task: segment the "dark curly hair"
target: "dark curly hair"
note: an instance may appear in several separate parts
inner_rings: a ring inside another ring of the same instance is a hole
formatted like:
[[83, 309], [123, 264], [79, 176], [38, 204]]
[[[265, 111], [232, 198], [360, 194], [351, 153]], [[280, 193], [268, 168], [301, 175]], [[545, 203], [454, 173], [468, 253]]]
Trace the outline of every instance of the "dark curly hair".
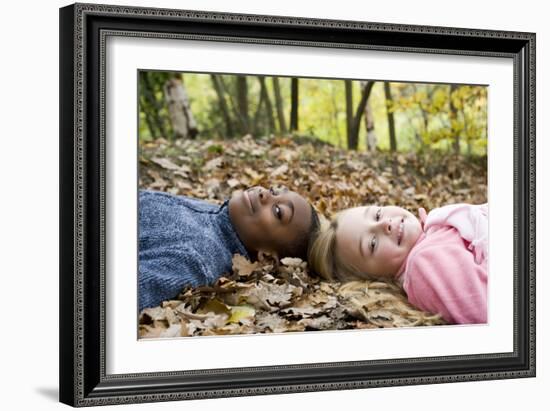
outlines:
[[320, 222], [318, 213], [310, 203], [311, 215], [310, 223], [308, 230], [299, 234], [294, 241], [286, 245], [281, 252], [281, 255], [287, 257], [297, 257], [302, 259], [303, 261], [307, 261], [307, 257], [315, 236], [320, 227]]

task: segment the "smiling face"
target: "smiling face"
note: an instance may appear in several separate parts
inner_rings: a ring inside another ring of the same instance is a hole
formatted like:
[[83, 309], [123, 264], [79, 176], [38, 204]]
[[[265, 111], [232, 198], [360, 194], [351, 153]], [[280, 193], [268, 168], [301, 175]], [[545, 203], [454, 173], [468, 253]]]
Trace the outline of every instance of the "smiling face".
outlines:
[[292, 191], [286, 190], [266, 189], [262, 187], [253, 187], [243, 191], [234, 192], [229, 202], [229, 215], [240, 239], [248, 250], [254, 252], [260, 251], [276, 253], [280, 258], [287, 256], [293, 256], [293, 250], [301, 249], [304, 242], [307, 248], [307, 240], [312, 219], [311, 207], [303, 197]]
[[392, 277], [396, 275], [398, 270], [421, 234], [422, 230], [419, 220], [410, 212], [400, 207], [392, 206], [380, 207], [374, 206], [352, 208], [341, 212], [338, 217], [338, 225], [336, 231], [336, 252], [341, 260], [345, 261], [362, 273], [375, 277]]

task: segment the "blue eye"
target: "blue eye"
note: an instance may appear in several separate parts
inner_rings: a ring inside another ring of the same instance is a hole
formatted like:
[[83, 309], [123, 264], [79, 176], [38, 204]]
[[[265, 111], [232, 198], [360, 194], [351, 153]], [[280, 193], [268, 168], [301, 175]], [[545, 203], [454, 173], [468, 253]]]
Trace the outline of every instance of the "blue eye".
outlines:
[[374, 236], [371, 240], [370, 245], [371, 252], [373, 252], [376, 246], [377, 242], [376, 236], [375, 238]]
[[380, 220], [381, 212], [381, 208], [379, 208], [376, 213], [375, 217], [376, 221], [379, 221]]

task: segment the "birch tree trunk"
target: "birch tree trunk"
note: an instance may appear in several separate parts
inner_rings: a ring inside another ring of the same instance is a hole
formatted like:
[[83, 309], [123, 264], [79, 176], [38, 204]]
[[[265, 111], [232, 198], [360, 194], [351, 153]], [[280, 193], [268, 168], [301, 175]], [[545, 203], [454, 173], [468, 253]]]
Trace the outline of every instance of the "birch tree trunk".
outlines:
[[359, 135], [361, 120], [365, 110], [374, 82], [372, 81], [360, 83], [361, 87], [361, 98], [354, 114], [353, 111], [353, 103], [352, 84], [351, 80], [346, 80], [346, 111], [348, 135], [348, 149], [353, 150], [358, 150]]
[[352, 141], [354, 145], [353, 149], [357, 150], [358, 146], [360, 126], [362, 117], [365, 112], [367, 104], [369, 100], [370, 95], [375, 82], [373, 81], [366, 82], [361, 82], [361, 99], [357, 107], [355, 114], [353, 118], [352, 127]]
[[377, 144], [377, 138], [374, 127], [374, 118], [372, 109], [371, 105], [368, 100], [365, 106], [365, 120], [367, 151], [375, 151]]
[[181, 79], [176, 77], [175, 77], [168, 80], [164, 86], [164, 93], [171, 119], [175, 138], [189, 138], [193, 139], [198, 133], [197, 125], [190, 108], [189, 100]]

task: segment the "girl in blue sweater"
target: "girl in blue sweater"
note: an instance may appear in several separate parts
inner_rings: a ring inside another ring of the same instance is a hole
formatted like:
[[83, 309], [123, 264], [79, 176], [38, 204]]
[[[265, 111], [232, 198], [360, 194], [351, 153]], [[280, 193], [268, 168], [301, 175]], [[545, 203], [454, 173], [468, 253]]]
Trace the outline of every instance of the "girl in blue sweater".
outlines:
[[232, 268], [232, 256], [236, 253], [254, 260], [260, 252], [271, 253], [278, 257], [299, 257], [306, 260], [310, 237], [319, 227], [319, 219], [313, 207], [301, 196], [294, 191], [267, 189], [260, 187], [253, 187], [244, 191], [235, 191], [231, 198], [219, 206], [201, 200], [152, 191], [139, 191], [139, 310], [159, 305], [163, 301], [175, 297], [186, 286], [198, 286], [212, 283]]

